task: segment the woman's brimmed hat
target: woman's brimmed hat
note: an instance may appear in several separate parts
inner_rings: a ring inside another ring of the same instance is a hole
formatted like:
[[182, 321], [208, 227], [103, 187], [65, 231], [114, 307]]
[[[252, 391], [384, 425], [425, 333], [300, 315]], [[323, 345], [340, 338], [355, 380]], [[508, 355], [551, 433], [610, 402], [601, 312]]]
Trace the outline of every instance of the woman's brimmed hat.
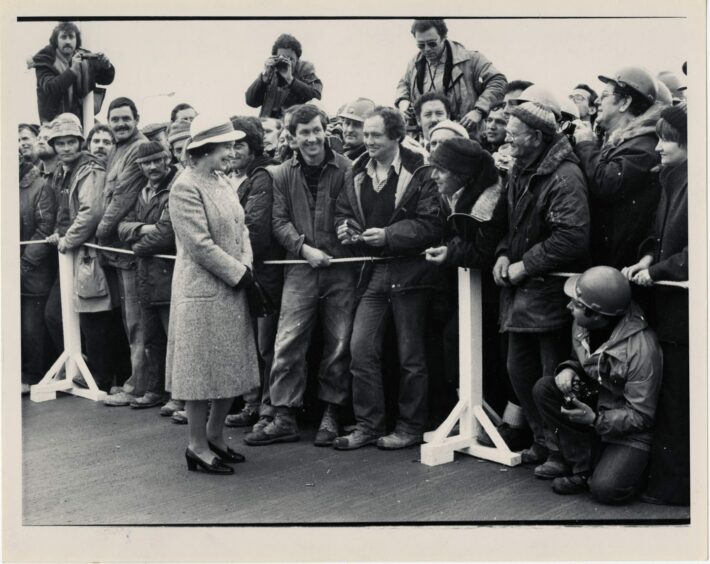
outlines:
[[185, 149], [190, 150], [211, 143], [223, 143], [231, 141], [237, 141], [245, 138], [246, 134], [240, 131], [236, 131], [229, 119], [222, 120], [213, 118], [199, 113], [192, 122], [190, 126], [190, 139]]

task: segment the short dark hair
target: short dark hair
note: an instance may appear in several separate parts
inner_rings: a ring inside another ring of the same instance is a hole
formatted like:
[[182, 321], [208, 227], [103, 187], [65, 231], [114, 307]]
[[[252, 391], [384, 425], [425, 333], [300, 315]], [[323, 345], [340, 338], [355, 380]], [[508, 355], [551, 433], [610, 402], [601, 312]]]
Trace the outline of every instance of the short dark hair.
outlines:
[[434, 28], [442, 39], [446, 38], [448, 33], [448, 29], [444, 19], [414, 19], [411, 28], [411, 34], [414, 36], [416, 32], [424, 32], [429, 29]]
[[264, 133], [260, 118], [252, 116], [232, 116], [230, 120], [235, 130], [241, 131], [246, 134], [246, 138], [236, 141], [238, 142], [242, 141], [247, 144], [252, 155], [256, 157], [263, 155], [263, 137]]
[[533, 82], [525, 80], [513, 80], [508, 83], [505, 89], [505, 94], [519, 90], [524, 91], [529, 87], [533, 85]]
[[313, 120], [315, 117], [319, 117], [324, 130], [327, 128], [329, 122], [328, 117], [325, 113], [313, 104], [303, 104], [294, 111], [289, 124], [289, 131], [292, 135], [296, 135], [296, 129], [298, 124], [306, 124]]
[[53, 30], [49, 40], [50, 43], [55, 49], [58, 48], [58, 35], [63, 32], [68, 33], [73, 33], [76, 37], [76, 47], [77, 49], [81, 47], [82, 43], [81, 33], [77, 25], [72, 22], [66, 21], [58, 23]]
[[98, 123], [91, 129], [86, 138], [84, 146], [84, 150], [89, 150], [90, 144], [93, 137], [96, 133], [101, 132], [108, 132], [115, 145], [116, 140], [112, 130], [106, 125], [101, 123]]
[[376, 116], [380, 116], [384, 122], [385, 132], [389, 139], [396, 139], [399, 143], [404, 139], [406, 132], [406, 128], [404, 120], [400, 112], [394, 108], [383, 106], [378, 106], [367, 116], [366, 120]]
[[579, 89], [586, 91], [589, 95], [589, 104], [592, 105], [594, 104], [598, 97], [598, 95], [589, 85], [581, 83], [583, 84], [577, 84], [574, 88], [574, 90]]
[[659, 138], [665, 141], [674, 142], [683, 147], [687, 147], [687, 134], [680, 131], [674, 127], [665, 118], [660, 118], [656, 125], [656, 133]]
[[298, 59], [300, 59], [302, 52], [302, 47], [300, 42], [292, 35], [284, 33], [279, 36], [275, 41], [272, 47], [272, 55], [276, 55], [279, 48], [284, 49], [289, 49], [295, 52]]
[[124, 97], [120, 97], [113, 100], [110, 104], [108, 108], [107, 114], [107, 118], [109, 117], [112, 110], [121, 107], [128, 106], [131, 110], [132, 113], [135, 120], [139, 120], [139, 114], [137, 108], [135, 104], [130, 98]]
[[174, 122], [176, 121], [178, 112], [179, 112], [186, 109], [195, 109], [190, 104], [184, 103], [178, 103], [172, 110], [170, 116], [170, 123]]
[[20, 123], [18, 126], [18, 134], [24, 129], [30, 130], [29, 131], [36, 137], [38, 136], [40, 128], [41, 127], [35, 124], [24, 123]]
[[506, 103], [501, 101], [502, 102], [497, 102], [491, 105], [489, 109], [488, 115], [493, 112], [505, 109], [506, 105]]
[[616, 103], [619, 103], [620, 99], [625, 98], [631, 98], [631, 103], [629, 107], [629, 112], [635, 117], [639, 116], [647, 111], [654, 103], [640, 93], [628, 86], [622, 86], [617, 83], [613, 83], [613, 95]]
[[414, 104], [414, 111], [416, 116], [419, 117], [421, 113], [422, 106], [427, 102], [435, 101], [437, 100], [442, 102], [447, 113], [447, 117], [451, 117], [452, 110], [451, 103], [447, 96], [439, 92], [428, 92], [416, 100]]

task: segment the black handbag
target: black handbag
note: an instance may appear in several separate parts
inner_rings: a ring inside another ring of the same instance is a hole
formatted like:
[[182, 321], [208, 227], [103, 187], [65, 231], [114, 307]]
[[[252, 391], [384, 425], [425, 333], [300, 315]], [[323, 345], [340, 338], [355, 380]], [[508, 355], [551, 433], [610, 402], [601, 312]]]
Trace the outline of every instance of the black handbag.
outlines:
[[246, 288], [247, 298], [251, 314], [255, 317], [266, 317], [276, 313], [276, 308], [273, 301], [269, 295], [255, 279], [252, 284]]

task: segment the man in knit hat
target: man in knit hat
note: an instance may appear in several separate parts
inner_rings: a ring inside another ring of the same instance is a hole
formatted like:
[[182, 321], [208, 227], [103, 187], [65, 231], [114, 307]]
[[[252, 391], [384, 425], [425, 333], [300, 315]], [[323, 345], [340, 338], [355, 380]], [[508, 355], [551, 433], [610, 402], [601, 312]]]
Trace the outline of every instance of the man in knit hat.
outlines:
[[353, 161], [366, 151], [363, 133], [363, 127], [366, 116], [376, 107], [372, 100], [365, 98], [359, 98], [348, 104], [339, 115], [342, 121], [344, 145], [344, 155]]
[[589, 246], [589, 211], [586, 182], [568, 138], [557, 132], [557, 124], [553, 112], [536, 102], [525, 102], [512, 109], [506, 131], [515, 163], [507, 178], [508, 232], [499, 245], [493, 273], [495, 283], [502, 288], [500, 314], [501, 331], [508, 333], [508, 353], [507, 366], [511, 382], [534, 436], [534, 444], [522, 453], [523, 462], [538, 464], [545, 461], [548, 454], [540, 415], [533, 399], [532, 390], [536, 381], [543, 376], [552, 376], [555, 367], [570, 355], [570, 329], [562, 278], [550, 276], [555, 271], [580, 271], [587, 266]]
[[121, 241], [129, 245], [137, 257], [136, 282], [146, 354], [145, 370], [141, 374], [145, 381], [135, 381], [135, 388], [144, 392], [142, 396], [132, 399], [129, 405], [133, 408], [147, 408], [156, 406], [164, 401], [165, 363], [172, 278], [174, 260], [154, 258], [150, 255], [161, 254], [175, 255], [176, 251], [174, 234], [168, 208], [169, 192], [178, 171], [171, 164], [170, 154], [160, 141], [151, 141], [139, 145], [136, 155], [136, 162], [139, 166], [145, 179], [145, 184], [140, 192], [134, 207], [118, 225], [118, 234]]
[[[424, 250], [441, 239], [443, 224], [436, 187], [423, 156], [404, 147], [405, 123], [400, 113], [393, 108], [378, 107], [365, 119], [364, 130], [367, 152], [353, 163], [352, 179], [339, 194], [335, 219], [339, 241], [364, 255], [395, 256], [394, 260], [366, 264], [359, 277], [358, 292], [362, 294], [355, 315], [352, 338], [350, 343], [353, 405], [357, 425], [352, 433], [337, 438], [333, 444], [336, 449], [349, 450], [376, 443], [380, 449], [401, 449], [420, 443], [427, 420], [428, 372], [425, 343], [426, 313], [431, 296], [440, 279], [437, 269], [419, 256]], [[398, 416], [394, 430], [386, 435], [385, 403], [382, 378], [382, 360], [386, 321], [391, 316], [396, 331], [401, 374], [399, 383]]]
[[468, 133], [464, 127], [458, 123], [450, 120], [443, 120], [434, 125], [429, 132], [430, 138], [429, 146], [432, 153], [440, 143], [446, 140], [458, 137], [461, 138], [468, 139]]
[[[138, 128], [139, 114], [134, 102], [128, 98], [121, 97], [112, 101], [108, 109], [108, 124], [116, 138], [116, 149], [107, 164], [106, 187], [104, 191], [104, 214], [96, 233], [101, 245], [110, 247], [127, 248], [127, 244], [121, 242], [118, 236], [118, 225], [134, 207], [140, 192], [145, 185], [145, 177], [136, 159], [139, 146], [148, 141]], [[136, 264], [134, 256], [116, 253], [105, 252], [107, 268], [114, 268], [118, 276], [122, 310], [131, 353], [132, 374], [130, 378], [103, 401], [108, 406], [127, 406], [136, 396], [141, 397], [146, 391], [136, 388], [136, 383], [146, 381], [143, 372], [145, 368], [145, 347], [136, 282]]]
[[168, 135], [168, 145], [172, 155], [173, 163], [177, 166], [180, 171], [183, 167], [183, 149], [189, 137], [190, 122], [180, 121], [175, 121], [170, 127]]

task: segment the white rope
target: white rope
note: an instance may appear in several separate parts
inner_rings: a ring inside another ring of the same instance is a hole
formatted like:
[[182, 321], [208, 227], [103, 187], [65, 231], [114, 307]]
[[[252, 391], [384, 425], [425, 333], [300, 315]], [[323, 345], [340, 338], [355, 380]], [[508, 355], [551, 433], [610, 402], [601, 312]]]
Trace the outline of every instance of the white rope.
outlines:
[[[387, 260], [391, 260], [397, 257], [385, 257], [365, 256], [363, 257], [355, 257], [335, 258], [330, 260], [330, 263], [343, 263], [374, 262]], [[267, 265], [285, 265], [310, 264], [305, 259], [286, 259], [284, 260], [275, 260], [263, 261], [262, 264]], [[90, 243], [85, 243], [82, 245], [99, 250], [129, 255], [136, 255], [133, 251], [102, 246]], [[685, 281], [654, 281], [653, 286], [660, 286], [677, 287], [687, 289], [689, 288], [689, 282]], [[557, 272], [547, 273], [550, 276], [569, 278], [579, 273]], [[49, 243], [46, 239], [42, 240], [24, 241], [20, 242], [20, 246]], [[157, 254], [150, 257], [157, 258], [175, 260], [177, 256]]]

